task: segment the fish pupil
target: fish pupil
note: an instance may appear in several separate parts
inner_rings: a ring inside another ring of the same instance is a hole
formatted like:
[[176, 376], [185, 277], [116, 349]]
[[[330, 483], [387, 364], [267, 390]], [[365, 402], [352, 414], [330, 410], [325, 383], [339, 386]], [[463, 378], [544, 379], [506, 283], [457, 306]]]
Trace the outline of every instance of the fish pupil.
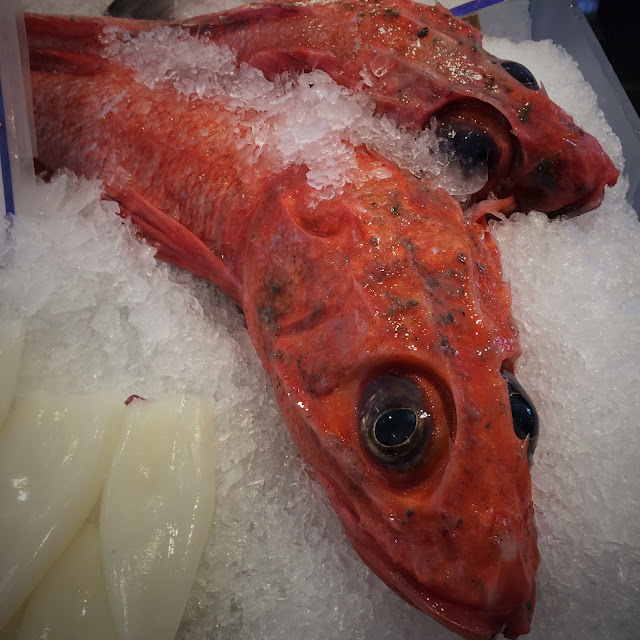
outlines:
[[440, 142], [440, 149], [444, 152], [453, 155], [458, 163], [464, 175], [468, 175], [480, 168], [485, 167], [490, 170], [497, 164], [499, 157], [499, 151], [495, 142], [489, 133], [483, 130], [463, 122], [459, 121], [446, 125], [439, 130]]
[[528, 68], [518, 62], [507, 60], [501, 62], [502, 67], [515, 79], [527, 88], [536, 91], [540, 88], [534, 76]]
[[374, 434], [377, 441], [382, 445], [388, 447], [397, 446], [407, 441], [413, 434], [417, 426], [418, 421], [416, 413], [413, 410], [405, 408], [396, 408], [385, 411], [377, 418], [374, 428]]
[[356, 415], [357, 424], [363, 444], [376, 461], [388, 468], [410, 468], [421, 460], [431, 438], [432, 428], [431, 417], [421, 388], [409, 376], [383, 374], [367, 385], [362, 394]]

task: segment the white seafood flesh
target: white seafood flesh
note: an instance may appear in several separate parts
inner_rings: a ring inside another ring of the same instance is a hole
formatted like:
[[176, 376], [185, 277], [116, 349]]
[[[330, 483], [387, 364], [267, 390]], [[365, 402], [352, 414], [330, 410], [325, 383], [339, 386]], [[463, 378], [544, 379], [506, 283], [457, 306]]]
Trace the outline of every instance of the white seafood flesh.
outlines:
[[0, 323], [0, 429], [8, 413], [12, 402], [21, 365], [24, 342], [24, 328], [21, 321], [14, 319], [3, 319]]
[[214, 474], [214, 449], [211, 408], [206, 401], [191, 396], [153, 401], [136, 400], [127, 408], [122, 438], [104, 489], [100, 522], [103, 560], [109, 598], [119, 638], [126, 639], [152, 638], [156, 640], [172, 639], [176, 632], [188, 598], [196, 569], [212, 523], [215, 493]]
[[98, 525], [88, 522], [37, 587], [30, 597], [21, 622], [18, 640], [116, 640], [117, 636], [108, 603], [104, 579]]
[[51, 394], [43, 391], [33, 391], [26, 394], [16, 403], [0, 436], [0, 537], [2, 548], [0, 555], [0, 629], [6, 624], [14, 612], [72, 540], [100, 496], [119, 436], [124, 405], [120, 396], [102, 394], [76, 395]]

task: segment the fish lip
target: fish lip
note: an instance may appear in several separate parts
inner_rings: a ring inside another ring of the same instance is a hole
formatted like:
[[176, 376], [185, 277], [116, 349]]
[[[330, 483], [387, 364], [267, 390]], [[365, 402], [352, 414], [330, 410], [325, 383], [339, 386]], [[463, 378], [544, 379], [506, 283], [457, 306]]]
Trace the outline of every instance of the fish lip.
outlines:
[[[512, 607], [503, 609], [482, 609], [469, 605], [439, 598], [427, 589], [411, 574], [401, 566], [394, 564], [384, 549], [362, 525], [357, 512], [345, 497], [336, 487], [323, 478], [322, 483], [349, 539], [356, 552], [366, 565], [391, 589], [404, 600], [449, 629], [467, 640], [491, 640], [498, 637], [501, 632], [508, 638], [516, 638], [529, 632], [533, 610], [526, 602], [516, 608]], [[383, 563], [379, 562], [379, 558], [384, 558]]]

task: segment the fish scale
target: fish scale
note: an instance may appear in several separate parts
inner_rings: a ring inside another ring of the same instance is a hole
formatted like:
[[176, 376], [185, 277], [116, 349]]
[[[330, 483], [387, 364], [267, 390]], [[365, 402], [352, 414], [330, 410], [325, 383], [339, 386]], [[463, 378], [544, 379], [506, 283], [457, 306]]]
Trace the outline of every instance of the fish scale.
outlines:
[[[108, 52], [114, 37], [124, 42], [156, 29], [160, 24], [110, 19], [27, 16], [39, 161], [52, 169], [64, 168], [104, 180], [106, 195], [116, 200], [160, 257], [216, 283], [242, 307], [251, 339], [272, 381], [290, 432], [326, 490], [356, 551], [378, 576], [406, 600], [465, 638], [488, 639], [502, 630], [509, 639], [528, 632], [533, 612], [538, 559], [526, 441], [516, 437], [503, 368], [512, 372], [520, 352], [508, 285], [502, 279], [498, 253], [485, 218], [513, 211], [516, 205], [543, 203], [548, 211], [594, 207], [618, 173], [598, 145], [540, 92], [524, 89], [480, 48], [480, 35], [439, 8], [420, 7], [403, 1], [388, 7], [382, 3], [257, 5], [169, 25], [184, 35], [187, 29], [203, 43], [227, 44], [269, 77], [284, 70], [298, 73], [317, 67], [344, 86], [370, 93], [380, 111], [417, 130], [450, 103], [456, 106], [453, 123], [467, 113], [511, 149], [518, 140], [518, 157], [492, 185], [503, 199], [477, 197], [467, 212], [443, 190], [403, 170], [367, 146], [344, 143], [354, 156], [348, 179], [333, 195], [321, 199], [309, 183], [305, 164], [276, 165], [268, 153], [253, 154], [248, 111], [234, 108], [224, 94], [188, 99], [172, 86], [143, 84], [120, 56]], [[413, 414], [427, 432], [415, 454], [399, 465], [376, 457], [375, 424], [366, 407], [391, 397], [390, 411], [409, 402], [401, 395], [407, 387], [416, 390], [422, 404]], [[542, 196], [531, 191], [531, 176], [552, 148], [557, 153]], [[543, 116], [550, 136], [540, 142], [532, 133]], [[481, 97], [493, 111], [464, 101]], [[371, 390], [385, 383], [380, 401]], [[488, 65], [498, 81], [487, 83]]]

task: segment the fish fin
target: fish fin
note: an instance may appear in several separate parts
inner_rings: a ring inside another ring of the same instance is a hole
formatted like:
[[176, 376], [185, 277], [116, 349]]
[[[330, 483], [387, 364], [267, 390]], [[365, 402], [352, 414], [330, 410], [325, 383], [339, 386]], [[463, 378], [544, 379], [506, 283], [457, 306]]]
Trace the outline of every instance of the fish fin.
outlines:
[[76, 16], [70, 17], [24, 13], [24, 20], [27, 33], [28, 48], [31, 56], [38, 52], [41, 56], [45, 50], [50, 56], [52, 51], [76, 53], [78, 55], [89, 54], [102, 55], [106, 45], [105, 28], [119, 29], [129, 32], [132, 36], [166, 22], [143, 21], [130, 19], [108, 18], [97, 16]]
[[194, 234], [178, 221], [151, 203], [135, 189], [127, 188], [119, 189], [107, 187], [106, 192], [108, 197], [120, 204], [120, 215], [129, 218], [146, 242], [157, 249], [156, 258], [185, 269], [199, 277], [212, 282], [218, 286], [237, 303], [241, 303], [241, 285], [231, 274], [227, 265]]
[[209, 14], [181, 20], [174, 23], [182, 27], [194, 29], [201, 33], [235, 25], [245, 25], [249, 23], [280, 19], [284, 17], [299, 14], [304, 8], [292, 3], [270, 4], [240, 6], [224, 12]]
[[514, 196], [498, 199], [490, 193], [489, 197], [471, 206], [465, 213], [465, 218], [473, 222], [478, 223], [486, 227], [489, 219], [504, 219], [514, 213], [517, 209], [517, 202]]
[[109, 62], [104, 58], [97, 55], [85, 53], [76, 53], [68, 51], [63, 51], [55, 49], [38, 49], [30, 52], [30, 66], [32, 72], [40, 72], [63, 73], [71, 75], [93, 75], [108, 66]]

